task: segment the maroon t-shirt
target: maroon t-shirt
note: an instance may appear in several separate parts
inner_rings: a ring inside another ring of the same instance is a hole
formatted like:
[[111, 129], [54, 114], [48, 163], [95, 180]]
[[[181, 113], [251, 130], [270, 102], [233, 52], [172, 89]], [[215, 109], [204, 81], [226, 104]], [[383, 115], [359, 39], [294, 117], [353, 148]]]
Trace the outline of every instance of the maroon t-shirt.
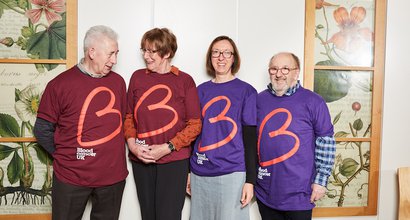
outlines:
[[[200, 119], [200, 109], [198, 95], [195, 83], [191, 76], [173, 67], [172, 72], [161, 74], [153, 72], [149, 72], [145, 69], [141, 69], [134, 72], [130, 80], [128, 91], [128, 102], [127, 113], [134, 114], [134, 125], [136, 129], [138, 142], [150, 145], [166, 143], [176, 136], [177, 133], [186, 127], [186, 122], [191, 119]], [[191, 147], [182, 147], [179, 151], [175, 151], [161, 158], [157, 163], [161, 164], [189, 158], [191, 153]], [[129, 154], [132, 160], [138, 161], [135, 155]]]
[[92, 187], [111, 185], [125, 179], [128, 174], [126, 165], [125, 142], [122, 126], [126, 108], [126, 86], [122, 77], [113, 71], [103, 78], [93, 78], [83, 73], [75, 66], [59, 75], [48, 83], [41, 100], [38, 112], [38, 117], [56, 124], [56, 130], [54, 136], [56, 150], [53, 154], [54, 160], [53, 165], [54, 173], [60, 181], [76, 185]]

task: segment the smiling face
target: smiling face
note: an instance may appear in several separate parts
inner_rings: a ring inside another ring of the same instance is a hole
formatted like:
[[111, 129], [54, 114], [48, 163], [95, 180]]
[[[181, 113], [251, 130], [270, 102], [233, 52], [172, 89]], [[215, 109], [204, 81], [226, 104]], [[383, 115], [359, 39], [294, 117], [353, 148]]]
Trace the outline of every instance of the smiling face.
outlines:
[[165, 54], [162, 58], [158, 50], [154, 46], [147, 43], [146, 43], [144, 47], [145, 51], [142, 54], [145, 63], [148, 70], [159, 73], [165, 73], [169, 71], [170, 64], [169, 55], [170, 54]]
[[[216, 53], [219, 52], [219, 56], [217, 57], [212, 56], [212, 65], [215, 70], [215, 72], [216, 76], [231, 75], [232, 75], [232, 67], [234, 60], [234, 56], [236, 55], [232, 54], [234, 50], [232, 46], [228, 40], [223, 40], [216, 42], [212, 47], [212, 53], [218, 54]], [[231, 56], [228, 58], [224, 57], [231, 52]]]
[[99, 74], [106, 75], [110, 72], [112, 68], [117, 62], [117, 57], [119, 50], [117, 41], [114, 40], [107, 37], [102, 37], [98, 42], [94, 43], [94, 45], [88, 49], [89, 51], [89, 56], [91, 59], [91, 71], [95, 74]]
[[[297, 64], [291, 54], [287, 53], [281, 53], [274, 56], [271, 60], [269, 65], [269, 69], [276, 69], [278, 70], [275, 74], [269, 73], [271, 82], [274, 89], [276, 93], [276, 95], [281, 96], [290, 88], [296, 85], [300, 72], [298, 68], [297, 69]], [[286, 75], [282, 73], [282, 68], [288, 68], [290, 71]]]

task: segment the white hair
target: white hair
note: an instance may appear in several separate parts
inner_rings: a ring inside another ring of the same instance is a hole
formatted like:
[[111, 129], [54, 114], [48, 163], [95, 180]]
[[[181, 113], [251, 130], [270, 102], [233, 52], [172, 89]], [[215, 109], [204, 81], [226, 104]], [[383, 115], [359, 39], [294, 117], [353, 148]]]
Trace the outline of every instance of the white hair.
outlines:
[[103, 37], [106, 37], [112, 40], [117, 41], [118, 37], [117, 33], [114, 30], [107, 26], [102, 25], [98, 25], [90, 28], [86, 33], [84, 40], [84, 52], [97, 40]]

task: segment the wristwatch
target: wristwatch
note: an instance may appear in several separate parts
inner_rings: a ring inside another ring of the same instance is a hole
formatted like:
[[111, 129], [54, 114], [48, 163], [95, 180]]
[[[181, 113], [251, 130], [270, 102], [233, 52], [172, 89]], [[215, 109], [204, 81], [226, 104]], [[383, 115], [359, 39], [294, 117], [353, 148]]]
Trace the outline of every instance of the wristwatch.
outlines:
[[171, 151], [172, 152], [176, 150], [175, 147], [172, 142], [168, 141], [168, 143], [167, 141], [168, 147]]

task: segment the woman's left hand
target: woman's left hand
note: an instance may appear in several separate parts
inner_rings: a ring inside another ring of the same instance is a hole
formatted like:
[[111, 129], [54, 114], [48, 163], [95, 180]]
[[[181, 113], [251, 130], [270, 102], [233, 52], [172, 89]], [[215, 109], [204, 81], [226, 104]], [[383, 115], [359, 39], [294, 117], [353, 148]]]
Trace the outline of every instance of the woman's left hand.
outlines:
[[149, 145], [150, 154], [156, 161], [163, 157], [164, 156], [172, 152], [171, 151], [169, 148], [167, 143], [163, 143], [165, 144], [159, 144]]
[[253, 184], [249, 183], [245, 183], [243, 187], [242, 192], [241, 201], [240, 201], [242, 205], [241, 206], [242, 208], [249, 204], [254, 195], [254, 188]]

